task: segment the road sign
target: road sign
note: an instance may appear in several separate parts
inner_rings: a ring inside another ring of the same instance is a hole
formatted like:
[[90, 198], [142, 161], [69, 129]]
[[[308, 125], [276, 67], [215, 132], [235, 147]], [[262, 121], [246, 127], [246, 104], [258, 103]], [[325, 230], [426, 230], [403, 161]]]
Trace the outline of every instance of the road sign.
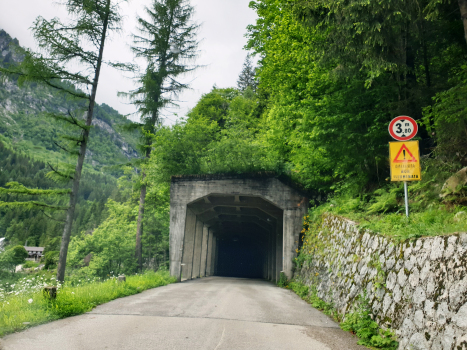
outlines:
[[410, 141], [406, 142], [389, 142], [390, 156], [391, 181], [421, 181], [421, 173], [419, 149], [419, 145], [418, 141]]
[[394, 118], [391, 122], [389, 126], [389, 132], [391, 136], [395, 139], [399, 141], [407, 141], [415, 137], [418, 131], [418, 126], [416, 122], [413, 118], [406, 116], [401, 116]]

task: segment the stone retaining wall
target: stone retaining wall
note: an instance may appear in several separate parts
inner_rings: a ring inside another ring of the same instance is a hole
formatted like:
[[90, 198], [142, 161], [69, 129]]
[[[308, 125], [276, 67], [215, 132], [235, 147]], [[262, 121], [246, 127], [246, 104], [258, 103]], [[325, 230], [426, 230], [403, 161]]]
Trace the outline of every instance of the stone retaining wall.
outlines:
[[335, 306], [342, 315], [355, 308], [359, 296], [366, 292], [374, 318], [382, 327], [394, 329], [400, 343], [399, 349], [448, 349], [456, 350], [467, 349], [467, 232], [445, 236], [421, 238], [414, 241], [399, 243], [366, 230], [358, 229], [355, 223], [340, 217], [328, 215], [324, 218], [318, 241], [324, 243], [320, 253], [309, 257], [301, 269], [295, 273], [295, 278], [308, 285], [313, 285], [317, 287], [319, 297]]

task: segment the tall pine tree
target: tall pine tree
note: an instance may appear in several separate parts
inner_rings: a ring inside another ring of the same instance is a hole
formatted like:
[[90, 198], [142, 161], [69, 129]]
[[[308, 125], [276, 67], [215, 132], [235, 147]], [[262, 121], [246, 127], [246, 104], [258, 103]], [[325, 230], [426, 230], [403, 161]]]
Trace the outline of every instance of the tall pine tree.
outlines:
[[257, 82], [255, 79], [255, 73], [256, 69], [254, 67], [252, 63], [250, 54], [248, 54], [243, 65], [243, 68], [239, 76], [237, 83], [239, 90], [244, 91], [249, 87], [254, 91], [255, 91], [257, 86]]
[[[193, 16], [194, 10], [187, 0], [154, 0], [152, 6], [146, 8], [146, 18], [138, 18], [139, 34], [134, 36], [134, 42], [133, 51], [137, 57], [145, 59], [147, 64], [143, 73], [137, 79], [139, 87], [127, 94], [137, 107], [141, 116], [141, 126], [143, 130], [142, 146], [147, 160], [151, 154], [151, 146], [157, 127], [161, 120], [161, 113], [163, 108], [169, 105], [174, 105], [177, 95], [189, 86], [179, 81], [180, 76], [193, 70], [197, 67], [189, 64], [196, 57], [198, 43], [196, 39], [196, 32], [199, 26], [193, 23]], [[136, 243], [135, 252], [139, 268], [142, 268], [142, 228], [147, 187], [145, 180], [145, 174], [143, 170], [137, 226]]]

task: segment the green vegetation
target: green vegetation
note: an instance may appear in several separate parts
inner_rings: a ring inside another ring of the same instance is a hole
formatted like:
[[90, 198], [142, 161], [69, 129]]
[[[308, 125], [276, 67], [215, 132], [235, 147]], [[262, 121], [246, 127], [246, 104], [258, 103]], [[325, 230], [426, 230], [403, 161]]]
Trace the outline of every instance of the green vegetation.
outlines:
[[0, 268], [5, 268], [8, 270], [14, 270], [16, 265], [22, 264], [28, 256], [28, 254], [24, 246], [18, 245], [9, 248], [0, 254]]
[[288, 287], [289, 283], [287, 277], [284, 272], [281, 272], [280, 274], [280, 278], [278, 282], [277, 283], [278, 286], [283, 288]]
[[359, 340], [358, 344], [368, 346], [372, 348], [379, 349], [396, 350], [398, 347], [398, 343], [395, 339], [395, 335], [390, 329], [382, 330], [379, 326], [371, 317], [368, 305], [368, 302], [365, 297], [360, 297], [360, 301], [358, 305], [358, 309], [355, 311], [346, 315], [345, 319], [341, 324], [341, 328], [346, 331], [350, 331], [358, 336]]
[[332, 304], [327, 303], [318, 297], [316, 286], [309, 287], [300, 282], [292, 281], [288, 285], [296, 294], [316, 308], [322, 311], [327, 315], [332, 317], [339, 322], [342, 329], [354, 333], [359, 339], [358, 344], [366, 346], [375, 349], [395, 350], [399, 347], [393, 332], [389, 330], [383, 330], [378, 325], [371, 317], [367, 300], [364, 296], [359, 298], [358, 308], [353, 312], [347, 314], [342, 322], [342, 315], [339, 314]]
[[[230, 174], [269, 171], [289, 177], [305, 188], [321, 196], [320, 205], [309, 213], [315, 218], [328, 211], [345, 215], [371, 229], [401, 239], [463, 231], [467, 228], [461, 212], [465, 210], [466, 188], [460, 188], [455, 194], [441, 198], [443, 184], [451, 176], [467, 164], [464, 142], [467, 122], [464, 98], [467, 49], [458, 5], [453, 3], [424, 2], [416, 6], [413, 2], [367, 4], [355, 1], [344, 4], [338, 1], [292, 2], [281, 0], [260, 0], [249, 3], [259, 16], [257, 23], [248, 27], [248, 48], [259, 57], [259, 66], [256, 70], [246, 63], [239, 82], [239, 89], [215, 89], [204, 95], [184, 120], [171, 127], [161, 127], [153, 141], [154, 151], [146, 168], [148, 184], [164, 188], [172, 175], [197, 174]], [[389, 170], [387, 125], [396, 115], [410, 115], [418, 121], [422, 156], [423, 182], [410, 184], [411, 219], [404, 219], [402, 184], [388, 184]], [[244, 87], [245, 78], [252, 86]], [[255, 80], [250, 79], [253, 70], [256, 74]]]
[[83, 279], [65, 283], [60, 286], [56, 299], [51, 299], [42, 293], [42, 286], [55, 282], [55, 278], [48, 274], [29, 275], [17, 281], [12, 287], [10, 283], [1, 282], [0, 287], [0, 301], [1, 305], [0, 318], [0, 336], [53, 320], [80, 314], [90, 311], [96, 306], [118, 298], [139, 293], [148, 289], [166, 285], [176, 281], [166, 271], [148, 272], [141, 275], [128, 276], [125, 282], [118, 283], [116, 278], [110, 278], [104, 281]]
[[[423, 202], [432, 194], [429, 189], [422, 187], [431, 181], [424, 180], [419, 184], [409, 186], [410, 208], [410, 217], [406, 218], [402, 184], [394, 184], [385, 186], [371, 193], [363, 194], [357, 197], [353, 197], [347, 194], [334, 195], [326, 203], [310, 209], [309, 214], [312, 222], [319, 222], [322, 215], [328, 212], [346, 217], [358, 223], [360, 228], [365, 228], [392, 238], [399, 241], [427, 236], [433, 236], [465, 231], [467, 227], [466, 207], [462, 205], [457, 205], [445, 200], [441, 200], [437, 195], [429, 202]], [[439, 183], [430, 182], [439, 186]]]
[[[19, 244], [33, 246], [44, 246], [49, 250], [57, 250], [63, 225], [61, 221], [64, 219], [65, 213], [54, 213], [53, 218], [41, 208], [35, 208], [28, 210], [23, 207], [0, 206], [0, 237], [5, 237], [11, 245]], [[95, 229], [107, 216], [105, 205], [108, 198], [120, 199], [120, 194], [117, 187], [117, 181], [113, 176], [88, 172], [83, 175], [83, 184], [80, 189], [73, 232], [74, 236], [82, 231], [89, 232]], [[57, 188], [57, 184], [47, 177], [48, 169], [47, 164], [36, 160], [27, 155], [12, 150], [0, 142], [0, 187], [6, 187], [9, 182], [14, 180], [30, 188], [41, 190], [47, 190], [51, 188]], [[0, 200], [8, 204], [34, 200], [39, 201], [39, 197], [20, 193], [5, 194], [0, 192]], [[48, 204], [58, 206], [66, 206], [66, 197], [55, 197], [46, 199]]]

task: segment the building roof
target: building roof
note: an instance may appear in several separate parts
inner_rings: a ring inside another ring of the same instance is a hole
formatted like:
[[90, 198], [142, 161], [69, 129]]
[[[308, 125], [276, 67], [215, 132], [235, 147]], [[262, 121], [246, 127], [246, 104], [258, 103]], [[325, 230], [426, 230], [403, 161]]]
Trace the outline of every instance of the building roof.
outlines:
[[27, 250], [25, 251], [43, 252], [45, 248], [46, 247], [29, 247], [25, 246], [23, 247]]

